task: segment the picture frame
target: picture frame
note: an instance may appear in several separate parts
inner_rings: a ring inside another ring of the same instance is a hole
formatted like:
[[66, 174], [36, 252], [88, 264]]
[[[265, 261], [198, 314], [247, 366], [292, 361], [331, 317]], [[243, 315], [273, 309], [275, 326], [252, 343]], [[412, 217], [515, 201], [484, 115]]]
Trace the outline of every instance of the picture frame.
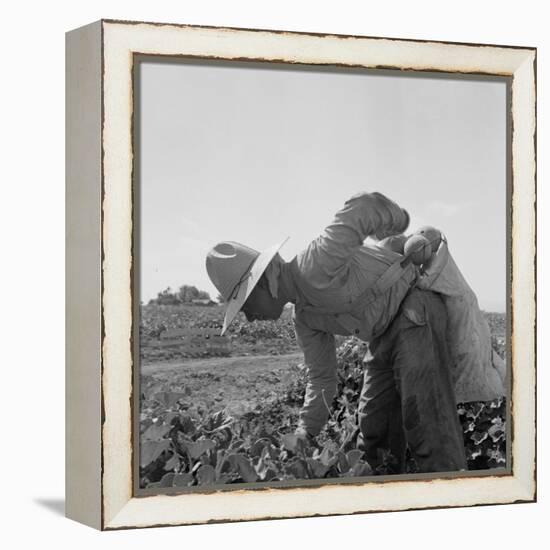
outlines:
[[[72, 519], [102, 530], [233, 521], [527, 502], [536, 501], [536, 368], [535, 361], [536, 293], [536, 48], [410, 40], [105, 20], [66, 33], [67, 74], [66, 147], [66, 515]], [[136, 61], [144, 56], [289, 64], [297, 66], [341, 67], [382, 71], [505, 78], [509, 91], [509, 179], [511, 183], [508, 219], [509, 289], [508, 344], [511, 375], [509, 399], [512, 420], [509, 432], [511, 467], [504, 473], [468, 476], [431, 476], [337, 483], [300, 484], [292, 487], [242, 488], [148, 495], [136, 494], [136, 387], [135, 218], [134, 70]]]

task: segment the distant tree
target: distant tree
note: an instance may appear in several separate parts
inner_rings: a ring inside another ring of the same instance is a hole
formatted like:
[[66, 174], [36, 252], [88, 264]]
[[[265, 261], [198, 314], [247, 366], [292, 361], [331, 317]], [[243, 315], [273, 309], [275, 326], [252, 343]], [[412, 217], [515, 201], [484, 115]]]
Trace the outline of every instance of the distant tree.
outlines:
[[197, 289], [197, 287], [189, 285], [184, 285], [180, 287], [177, 295], [179, 299], [182, 303], [190, 303], [194, 300], [198, 299], [205, 300], [210, 300], [210, 296], [208, 292]]
[[191, 303], [195, 300], [199, 299], [204, 300], [211, 300], [208, 292], [199, 290], [195, 286], [189, 285], [182, 285], [178, 291], [172, 291], [171, 286], [158, 293], [156, 298], [150, 300], [148, 304], [171, 305], [176, 305], [184, 303]]
[[178, 304], [181, 302], [178, 296], [172, 293], [171, 287], [167, 287], [166, 289], [162, 291], [157, 294], [157, 299], [155, 300], [157, 304], [168, 305], [173, 305]]
[[199, 290], [194, 286], [188, 285], [184, 285], [180, 287], [178, 292], [178, 296], [182, 303], [190, 303], [194, 299], [198, 298]]

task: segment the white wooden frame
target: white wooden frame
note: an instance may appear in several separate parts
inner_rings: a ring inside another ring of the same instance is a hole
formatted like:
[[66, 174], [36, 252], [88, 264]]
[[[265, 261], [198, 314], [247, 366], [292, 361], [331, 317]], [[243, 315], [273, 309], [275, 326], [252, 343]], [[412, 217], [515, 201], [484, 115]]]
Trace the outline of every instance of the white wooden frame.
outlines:
[[[289, 517], [534, 501], [536, 497], [535, 398], [535, 267], [536, 248], [535, 221], [536, 195], [536, 49], [528, 48], [389, 39], [126, 22], [103, 20], [67, 33], [67, 448], [67, 516], [99, 529]], [[512, 152], [512, 249], [511, 406], [513, 415], [512, 466], [510, 475], [348, 484], [296, 488], [251, 490], [134, 497], [132, 473], [132, 238], [132, 74], [134, 54], [145, 54], [249, 60], [507, 76], [511, 78]]]

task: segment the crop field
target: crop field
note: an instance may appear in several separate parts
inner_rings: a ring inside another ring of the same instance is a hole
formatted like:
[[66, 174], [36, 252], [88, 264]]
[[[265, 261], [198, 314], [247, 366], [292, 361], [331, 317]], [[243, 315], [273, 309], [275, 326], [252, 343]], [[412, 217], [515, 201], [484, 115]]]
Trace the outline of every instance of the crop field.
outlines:
[[[202, 354], [194, 354], [190, 356], [185, 348], [158, 349], [161, 337], [167, 330], [182, 329], [202, 329], [212, 331], [221, 331], [224, 314], [224, 306], [159, 305], [153, 304], [141, 307], [140, 340], [140, 353], [142, 364], [160, 361], [174, 361], [209, 356], [208, 350], [204, 349]], [[228, 330], [227, 337], [232, 356], [242, 356], [264, 354], [282, 355], [298, 351], [290, 309], [285, 309], [280, 320], [248, 323], [241, 312]]]
[[[142, 306], [140, 330], [141, 355], [140, 410], [140, 486], [145, 488], [188, 487], [203, 485], [385, 475], [395, 473], [395, 462], [389, 451], [381, 451], [382, 464], [373, 470], [356, 448], [357, 424], [356, 413], [363, 372], [362, 363], [366, 345], [353, 337], [338, 339], [338, 389], [327, 425], [313, 443], [304, 444], [293, 435], [304, 393], [306, 380], [301, 354], [295, 340], [290, 311], [286, 310], [280, 320], [248, 323], [240, 316], [228, 330], [229, 351], [222, 355], [210, 355], [208, 348], [191, 356], [182, 348], [172, 347], [159, 351], [158, 344], [164, 332], [179, 329], [221, 329], [223, 314], [222, 306]], [[501, 401], [458, 404], [457, 409], [463, 428], [469, 469], [478, 470], [506, 466], [506, 402]], [[505, 357], [505, 315], [487, 314], [493, 337], [493, 347]], [[414, 460], [408, 459], [407, 472], [416, 472]]]

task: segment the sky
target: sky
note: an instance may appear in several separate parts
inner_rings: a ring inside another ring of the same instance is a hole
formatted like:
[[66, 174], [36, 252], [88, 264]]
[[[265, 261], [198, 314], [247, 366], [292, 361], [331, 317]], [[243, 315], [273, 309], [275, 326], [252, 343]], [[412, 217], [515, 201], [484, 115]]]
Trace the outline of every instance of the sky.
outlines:
[[448, 238], [450, 251], [484, 310], [506, 311], [506, 87], [503, 81], [426, 77], [360, 71], [316, 70], [284, 66], [220, 62], [146, 62], [141, 63], [138, 100], [140, 213], [140, 299], [146, 302], [168, 286], [175, 290], [186, 283], [218, 296], [205, 271], [205, 254], [219, 241], [237, 241], [260, 250], [289, 237], [280, 254], [288, 261], [317, 237], [348, 198], [360, 191], [380, 191], [409, 211], [411, 219], [410, 231], [424, 224], [438, 227]]

